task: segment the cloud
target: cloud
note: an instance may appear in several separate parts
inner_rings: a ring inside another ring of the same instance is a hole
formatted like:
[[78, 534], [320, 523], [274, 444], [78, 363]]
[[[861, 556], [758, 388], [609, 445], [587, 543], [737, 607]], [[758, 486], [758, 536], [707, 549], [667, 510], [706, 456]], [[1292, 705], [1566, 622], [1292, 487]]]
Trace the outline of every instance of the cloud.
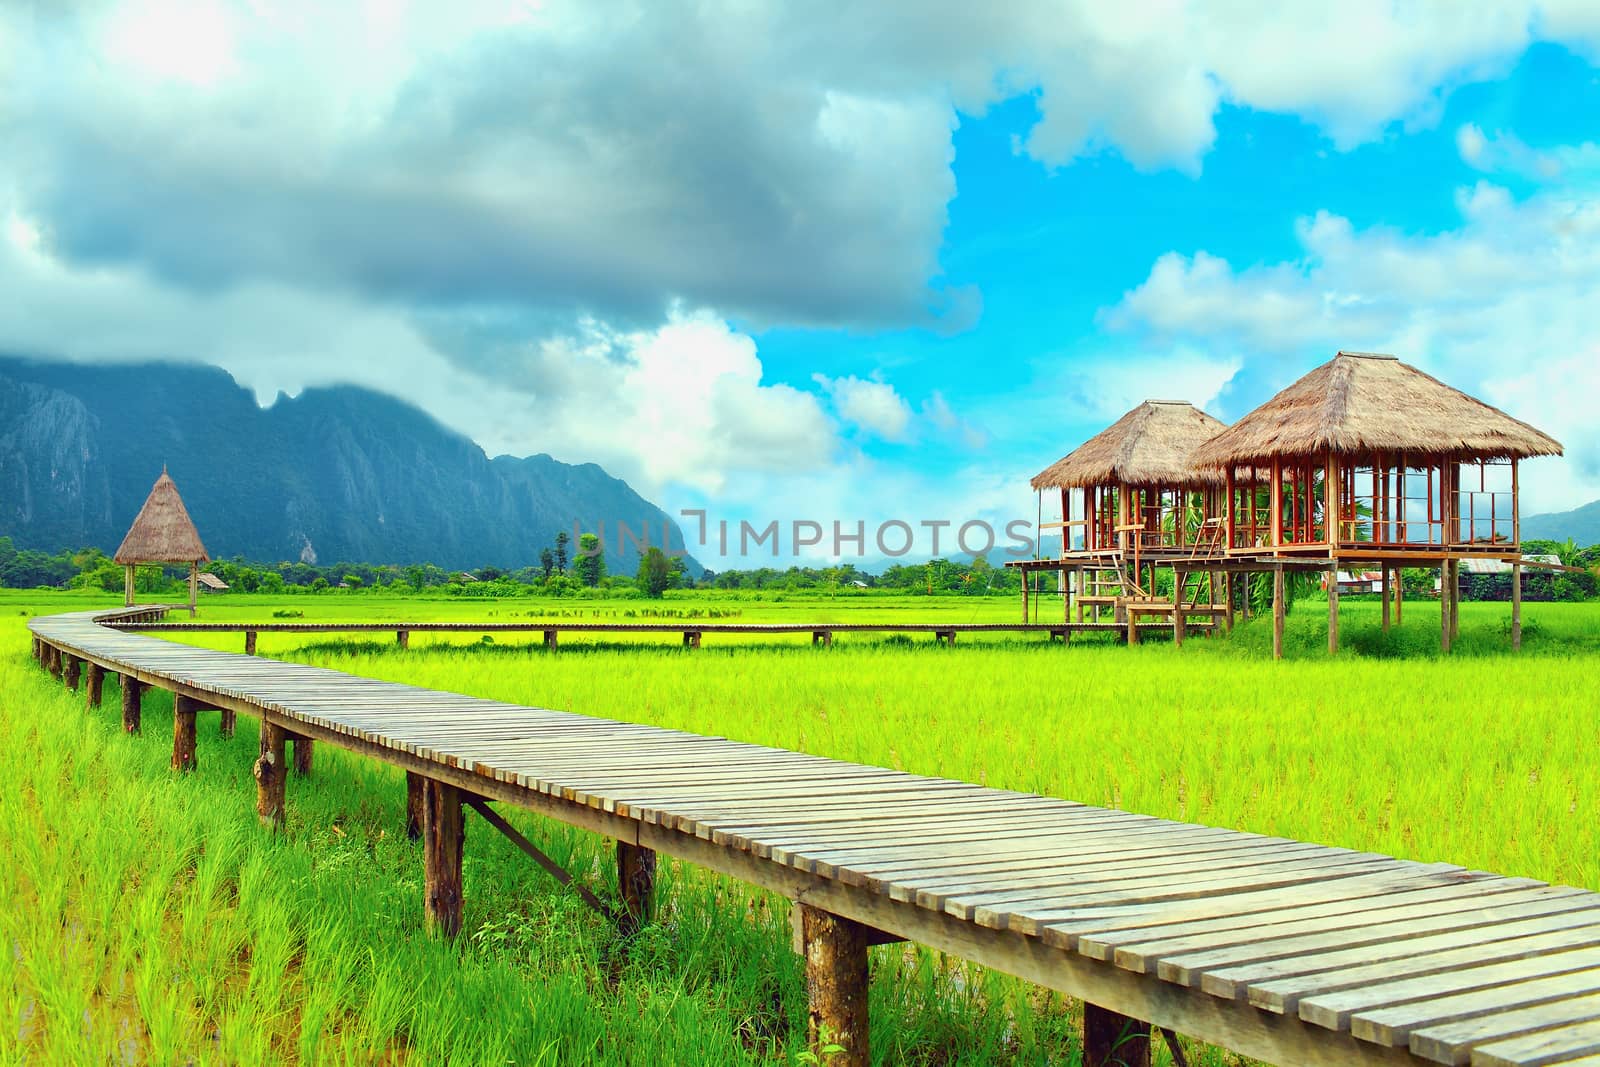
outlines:
[[1102, 354], [1084, 367], [1067, 373], [1060, 401], [1082, 416], [1114, 421], [1144, 401], [1154, 399], [1185, 400], [1214, 415], [1227, 386], [1244, 365], [1241, 357], [1215, 356], [1190, 348], [1182, 348], [1160, 354]]
[[1600, 177], [1600, 144], [1589, 142], [1579, 145], [1559, 146], [1541, 150], [1530, 147], [1512, 132], [1502, 131], [1487, 135], [1477, 124], [1467, 123], [1458, 128], [1456, 140], [1459, 155], [1464, 163], [1486, 174], [1515, 176], [1543, 184], [1571, 181], [1592, 181]]
[[885, 440], [898, 442], [906, 440], [912, 417], [911, 407], [893, 386], [876, 379], [863, 379], [852, 376], [837, 378], [816, 374], [812, 378], [830, 397], [836, 411], [845, 422]]
[[1600, 286], [1600, 189], [1556, 188], [1517, 202], [1502, 187], [1482, 182], [1457, 192], [1459, 227], [1419, 236], [1380, 226], [1357, 230], [1347, 219], [1321, 211], [1296, 225], [1302, 255], [1292, 262], [1258, 264], [1239, 269], [1217, 256], [1168, 254], [1157, 259], [1145, 281], [1100, 315], [1107, 328], [1140, 339], [1144, 345], [1173, 344], [1211, 353], [1238, 353], [1246, 379], [1275, 390], [1340, 349], [1391, 352], [1551, 433], [1568, 446], [1569, 459], [1529, 462], [1524, 479], [1531, 510], [1558, 509], [1600, 496], [1600, 434], [1584, 401], [1600, 390], [1600, 350], [1595, 345], [1592, 312]]

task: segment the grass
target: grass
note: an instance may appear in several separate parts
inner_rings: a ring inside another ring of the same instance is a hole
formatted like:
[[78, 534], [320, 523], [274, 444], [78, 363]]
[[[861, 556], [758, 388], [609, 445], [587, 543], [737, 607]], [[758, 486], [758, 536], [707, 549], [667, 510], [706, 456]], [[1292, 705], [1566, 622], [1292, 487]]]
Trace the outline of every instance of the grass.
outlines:
[[[256, 745], [252, 721], [229, 743], [202, 724], [199, 772], [179, 781], [167, 770], [170, 699], [147, 697], [144, 738], [121, 736], [112, 704], [94, 716], [28, 660], [23, 615], [87, 606], [85, 598], [5, 595], [0, 608], [0, 840], [11, 860], [0, 864], [0, 929], [13, 951], [0, 954], [1, 1053], [30, 1062], [796, 1063], [804, 1046], [804, 993], [781, 899], [691, 868], [664, 862], [661, 922], [626, 945], [479, 821], [468, 830], [466, 939], [443, 946], [422, 933], [420, 858], [401, 832], [401, 776], [367, 760], [322, 748], [313, 779], [291, 781], [288, 833], [274, 837], [255, 825], [249, 767]], [[414, 635], [406, 653], [388, 636], [262, 635], [262, 653], [377, 677], [669, 726], [1231, 827], [1600, 888], [1599, 606], [1530, 604], [1524, 654], [1505, 654], [1504, 605], [1465, 604], [1456, 656], [1437, 656], [1437, 605], [1408, 604], [1405, 627], [1382, 635], [1373, 603], [1346, 599], [1341, 657], [1325, 658], [1323, 603], [1303, 602], [1291, 617], [1286, 662], [1270, 661], [1264, 624], [1245, 625], [1231, 638], [1130, 648], [1079, 638], [1068, 651], [1037, 639], [965, 638], [952, 649], [913, 639], [841, 635], [829, 651], [796, 639], [708, 637], [695, 653], [633, 638], [567, 638], [553, 656], [518, 635]], [[1051, 994], [922, 949], [875, 948], [872, 1026], [879, 1063], [1076, 1063], [1075, 1006]], [[367, 595], [224, 600], [204, 605], [208, 621], [267, 620], [276, 609], [316, 618], [507, 620], [642, 609], [639, 602], [399, 601]], [[734, 621], [897, 618], [1009, 622], [1014, 601], [851, 598], [767, 601], [721, 597], [667, 601], [670, 612], [730, 612]], [[526, 817], [518, 826], [593, 886], [613, 877], [605, 841]], [[186, 635], [191, 643], [238, 649], [236, 635]], [[1197, 1063], [1236, 1062], [1207, 1048]]]

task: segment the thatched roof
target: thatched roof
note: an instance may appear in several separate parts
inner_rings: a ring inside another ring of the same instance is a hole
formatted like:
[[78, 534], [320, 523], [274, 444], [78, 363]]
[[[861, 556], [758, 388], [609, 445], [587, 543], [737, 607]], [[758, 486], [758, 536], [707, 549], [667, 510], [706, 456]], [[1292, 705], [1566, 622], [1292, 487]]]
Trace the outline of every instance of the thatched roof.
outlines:
[[164, 469], [114, 557], [116, 563], [170, 563], [209, 562], [209, 557], [180, 497], [176, 485]]
[[1562, 454], [1562, 445], [1540, 431], [1388, 355], [1340, 352], [1197, 449], [1193, 458], [1197, 464], [1218, 469], [1281, 458], [1313, 456], [1328, 450], [1344, 454], [1397, 453], [1465, 460], [1479, 460]]
[[1223, 480], [1219, 471], [1196, 469], [1189, 459], [1193, 450], [1227, 425], [1186, 402], [1150, 400], [1143, 403], [1031, 480], [1033, 489], [1068, 488], [1103, 485], [1156, 486], [1176, 488], [1196, 488], [1219, 484]]

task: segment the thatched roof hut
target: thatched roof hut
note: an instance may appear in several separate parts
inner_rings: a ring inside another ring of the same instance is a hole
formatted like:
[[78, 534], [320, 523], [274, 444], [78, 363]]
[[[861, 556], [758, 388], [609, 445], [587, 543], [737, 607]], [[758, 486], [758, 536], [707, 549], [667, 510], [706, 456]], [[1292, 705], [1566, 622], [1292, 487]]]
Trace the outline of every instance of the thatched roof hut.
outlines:
[[1196, 465], [1214, 470], [1332, 452], [1345, 455], [1405, 454], [1449, 460], [1495, 460], [1562, 454], [1562, 444], [1545, 434], [1389, 355], [1340, 351], [1330, 362], [1319, 366], [1195, 450], [1191, 458]]
[[1036, 490], [1118, 485], [1134, 487], [1203, 488], [1221, 485], [1224, 477], [1217, 469], [1195, 467], [1190, 458], [1195, 449], [1225, 429], [1226, 424], [1183, 401], [1149, 400], [1140, 404], [1113, 424], [1034, 477], [1030, 484]]
[[115, 562], [123, 565], [142, 563], [200, 563], [209, 561], [209, 557], [174, 483], [164, 468], [114, 556]]

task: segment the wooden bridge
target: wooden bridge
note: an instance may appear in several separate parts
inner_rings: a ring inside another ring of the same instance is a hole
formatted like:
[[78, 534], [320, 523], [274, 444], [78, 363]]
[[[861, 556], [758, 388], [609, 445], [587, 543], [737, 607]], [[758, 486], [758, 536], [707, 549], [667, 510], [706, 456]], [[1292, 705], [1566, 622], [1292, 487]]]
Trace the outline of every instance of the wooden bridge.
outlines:
[[622, 901], [615, 907], [575, 884], [586, 900], [616, 916], [625, 933], [648, 921], [656, 853], [664, 853], [790, 897], [805, 958], [814, 1048], [821, 1033], [844, 1051], [822, 1055], [831, 1064], [867, 1064], [868, 945], [909, 939], [1085, 1000], [1086, 1064], [1146, 1064], [1150, 1035], [1180, 1033], [1275, 1064], [1430, 1064], [1595, 1066], [1600, 1063], [1600, 894], [1509, 877], [1195, 825], [708, 737], [355, 677], [331, 670], [178, 645], [101, 625], [129, 615], [84, 613], [33, 619], [34, 655], [97, 706], [107, 677], [120, 676], [124, 727], [138, 732], [141, 692], [153, 685], [175, 693], [174, 768], [194, 766], [199, 712], [220, 708], [224, 736], [240, 711], [261, 720], [256, 810], [269, 825], [283, 819], [286, 742], [294, 739], [296, 762], [309, 771], [312, 741], [362, 753], [408, 771], [423, 842], [426, 916], [446, 936], [460, 928], [463, 807], [472, 807], [560, 878], [566, 876], [490, 806], [509, 803], [616, 840]]
[[[245, 653], [254, 655], [259, 633], [394, 633], [399, 646], [408, 647], [412, 633], [541, 633], [545, 648], [558, 649], [559, 634], [679, 634], [685, 647], [699, 648], [704, 634], [759, 636], [810, 634], [813, 645], [831, 645], [836, 634], [929, 634], [939, 643], [953, 644], [959, 635], [986, 634], [1036, 634], [1068, 643], [1074, 633], [1108, 633], [1137, 644], [1141, 635], [1174, 633], [1173, 625], [1166, 623], [924, 623], [884, 622], [862, 623], [724, 623], [704, 621], [666, 622], [581, 622], [547, 621], [480, 623], [442, 622], [380, 622], [238, 623], [161, 622], [148, 615], [106, 623], [117, 628], [142, 632], [243, 633]], [[1189, 629], [1207, 630], [1208, 623], [1190, 624]]]

